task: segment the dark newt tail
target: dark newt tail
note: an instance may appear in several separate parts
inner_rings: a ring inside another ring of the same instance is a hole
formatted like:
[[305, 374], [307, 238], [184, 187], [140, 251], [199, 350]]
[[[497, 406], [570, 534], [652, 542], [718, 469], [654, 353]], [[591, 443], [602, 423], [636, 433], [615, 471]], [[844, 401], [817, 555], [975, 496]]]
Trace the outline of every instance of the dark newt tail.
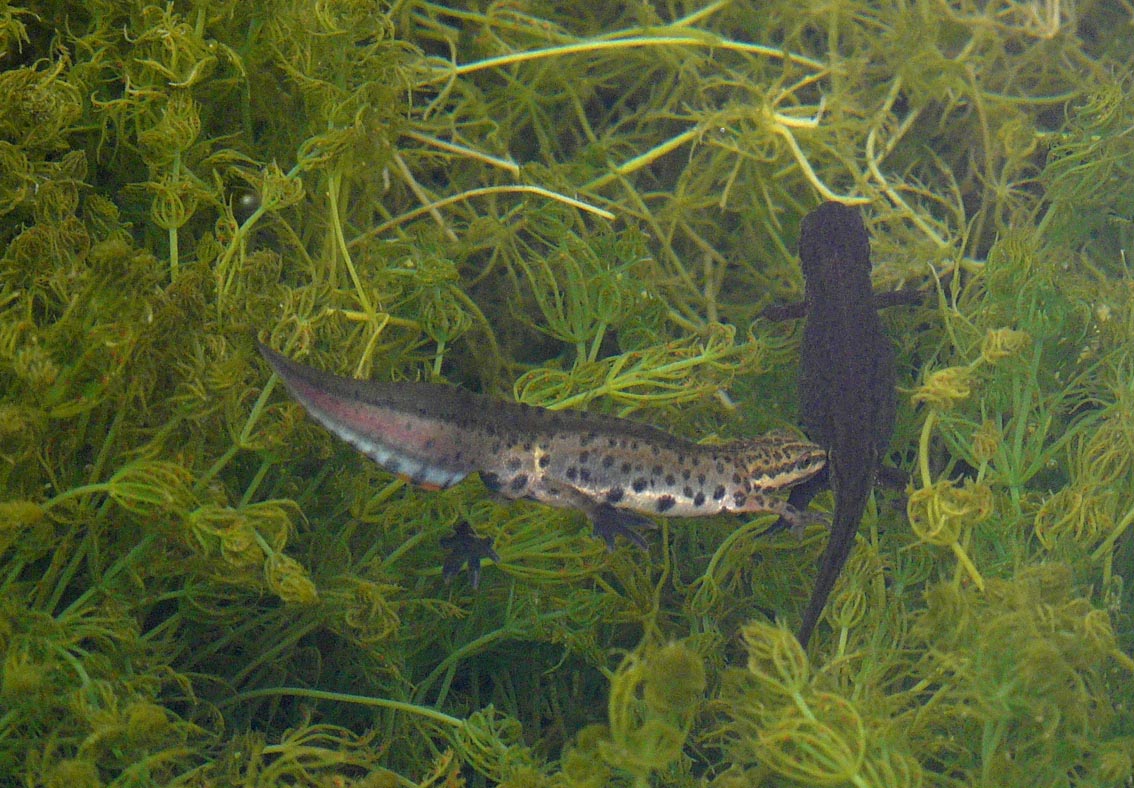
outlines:
[[[824, 609], [836, 582], [840, 575], [853, 546], [869, 494], [873, 485], [873, 471], [860, 465], [854, 479], [842, 478], [833, 485], [836, 490], [835, 509], [828, 543], [819, 564], [819, 569], [808, 604], [803, 614], [797, 637], [802, 646], [806, 647]], [[838, 469], [832, 469], [832, 479]]]

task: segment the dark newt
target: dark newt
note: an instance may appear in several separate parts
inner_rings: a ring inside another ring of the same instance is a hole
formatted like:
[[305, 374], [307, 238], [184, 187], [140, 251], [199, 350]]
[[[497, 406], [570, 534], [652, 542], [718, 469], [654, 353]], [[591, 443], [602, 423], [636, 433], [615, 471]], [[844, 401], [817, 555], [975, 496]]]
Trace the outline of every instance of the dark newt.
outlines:
[[799, 392], [802, 425], [810, 438], [829, 452], [826, 472], [793, 489], [788, 502], [794, 507], [804, 506], [828, 482], [834, 492], [835, 504], [830, 537], [798, 633], [799, 642], [806, 646], [849, 554], [893, 430], [897, 401], [894, 351], [875, 309], [879, 303], [872, 289], [869, 237], [857, 208], [827, 201], [803, 218], [800, 231], [800, 259], [805, 281], [805, 322], [800, 353]]

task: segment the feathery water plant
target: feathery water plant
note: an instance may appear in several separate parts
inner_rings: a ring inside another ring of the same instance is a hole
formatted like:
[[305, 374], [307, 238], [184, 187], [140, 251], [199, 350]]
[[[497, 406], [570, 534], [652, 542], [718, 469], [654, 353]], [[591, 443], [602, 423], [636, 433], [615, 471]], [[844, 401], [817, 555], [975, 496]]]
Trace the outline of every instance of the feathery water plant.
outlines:
[[[427, 2], [95, 3], [0, 7], [0, 774], [34, 785], [472, 785], [991, 784], [1129, 781], [1131, 674], [1131, 387], [1134, 305], [1129, 280], [1130, 22], [1107, 3], [833, 3], [577, 4], [560, 8]], [[605, 552], [573, 513], [492, 502], [475, 480], [438, 493], [418, 490], [357, 459], [284, 398], [253, 353], [253, 334], [326, 370], [385, 379], [439, 379], [545, 406], [631, 414], [687, 436], [740, 436], [789, 422], [794, 334], [757, 317], [770, 302], [799, 296], [794, 250], [798, 217], [824, 197], [868, 205], [879, 284], [929, 287], [928, 304], [890, 316], [909, 395], [891, 449], [915, 480], [906, 517], [880, 495], [808, 657], [769, 615], [791, 619], [805, 599], [821, 528], [799, 541], [758, 538], [765, 520], [665, 523], [647, 555]], [[463, 578], [445, 583], [439, 539], [464, 522], [493, 541], [500, 559], [473, 593]]]

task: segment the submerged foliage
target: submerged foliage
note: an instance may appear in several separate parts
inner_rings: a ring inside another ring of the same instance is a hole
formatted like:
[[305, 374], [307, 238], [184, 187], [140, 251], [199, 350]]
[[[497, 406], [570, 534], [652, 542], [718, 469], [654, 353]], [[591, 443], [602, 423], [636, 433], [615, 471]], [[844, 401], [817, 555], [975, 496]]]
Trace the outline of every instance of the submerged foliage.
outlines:
[[[25, 785], [823, 785], [1124, 785], [1134, 780], [1134, 598], [1134, 291], [1128, 266], [1134, 158], [1129, 4], [935, 0], [923, 2], [600, 3], [116, 2], [0, 4], [0, 777]], [[825, 535], [816, 527], [801, 541], [761, 537], [769, 518], [663, 522], [648, 556], [627, 548], [608, 554], [573, 512], [494, 502], [475, 479], [439, 493], [410, 488], [337, 444], [279, 391], [253, 349], [253, 336], [325, 370], [384, 379], [438, 379], [552, 408], [586, 408], [640, 418], [695, 438], [745, 435], [793, 422], [794, 333], [759, 318], [765, 305], [799, 297], [794, 245], [799, 217], [823, 198], [863, 204], [872, 227], [878, 286], [923, 285], [927, 303], [886, 315], [904, 373], [904, 405], [889, 459], [912, 478], [904, 506], [881, 492], [807, 656], [773, 616], [792, 623], [805, 601]], [[501, 562], [484, 570], [478, 592], [443, 579], [440, 539], [463, 522], [492, 540]]]

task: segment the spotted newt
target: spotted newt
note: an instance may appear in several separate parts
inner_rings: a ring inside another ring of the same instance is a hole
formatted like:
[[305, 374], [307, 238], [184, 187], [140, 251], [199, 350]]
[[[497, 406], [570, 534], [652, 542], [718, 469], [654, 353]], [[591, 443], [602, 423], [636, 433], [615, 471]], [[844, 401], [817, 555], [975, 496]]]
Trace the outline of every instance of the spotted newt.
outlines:
[[805, 282], [805, 320], [800, 355], [799, 389], [801, 421], [808, 436], [829, 452], [826, 471], [793, 490], [788, 504], [803, 508], [824, 482], [830, 482], [835, 501], [830, 537], [822, 558], [812, 595], [803, 615], [798, 637], [805, 647], [852, 548], [864, 510], [892, 432], [896, 409], [896, 381], [894, 353], [875, 308], [879, 302], [872, 291], [869, 237], [858, 209], [828, 201], [803, 218], [800, 233], [800, 259]]
[[722, 513], [774, 512], [799, 529], [810, 519], [805, 513], [772, 495], [821, 471], [827, 456], [818, 446], [782, 431], [720, 445], [701, 445], [671, 435], [655, 427], [620, 418], [573, 411], [557, 411], [487, 398], [453, 386], [425, 383], [362, 381], [329, 374], [298, 363], [259, 343], [260, 351], [299, 403], [323, 426], [389, 471], [425, 488], [439, 489], [454, 485], [475, 470], [487, 487], [510, 499], [526, 499], [586, 513], [596, 533], [612, 548], [619, 534], [644, 547], [644, 540], [632, 528], [653, 525], [644, 515], [691, 517]]

